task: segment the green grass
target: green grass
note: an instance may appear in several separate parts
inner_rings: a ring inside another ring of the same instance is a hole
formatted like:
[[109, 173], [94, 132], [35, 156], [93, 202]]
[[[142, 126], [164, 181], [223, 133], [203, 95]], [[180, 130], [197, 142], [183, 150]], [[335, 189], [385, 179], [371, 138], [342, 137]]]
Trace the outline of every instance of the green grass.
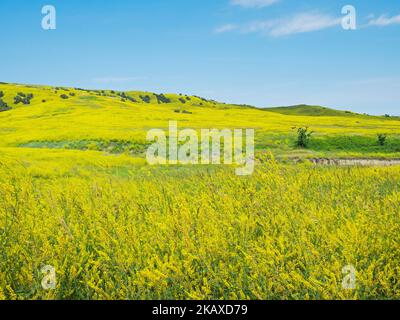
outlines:
[[354, 116], [361, 116], [361, 115], [354, 113], [350, 111], [345, 111], [337, 110], [321, 106], [299, 105], [294, 105], [296, 106], [281, 107], [269, 108], [265, 108], [264, 110], [278, 113], [288, 115], [311, 116], [341, 116], [345, 117]]
[[141, 155], [145, 153], [148, 146], [148, 144], [141, 144], [130, 141], [118, 140], [81, 140], [77, 141], [34, 141], [27, 143], [20, 144], [19, 147], [24, 148], [31, 148], [54, 149], [84, 150], [100, 151], [104, 151], [112, 154], [116, 154], [127, 153], [133, 155]]

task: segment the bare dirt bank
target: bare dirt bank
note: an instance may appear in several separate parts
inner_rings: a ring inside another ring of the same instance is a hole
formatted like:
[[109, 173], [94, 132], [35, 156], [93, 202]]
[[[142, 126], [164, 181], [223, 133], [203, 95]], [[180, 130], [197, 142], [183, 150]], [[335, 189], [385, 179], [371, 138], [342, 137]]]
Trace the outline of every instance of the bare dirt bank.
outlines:
[[388, 159], [384, 160], [380, 159], [309, 159], [313, 164], [318, 165], [325, 165], [348, 166], [387, 166], [400, 165], [400, 159]]

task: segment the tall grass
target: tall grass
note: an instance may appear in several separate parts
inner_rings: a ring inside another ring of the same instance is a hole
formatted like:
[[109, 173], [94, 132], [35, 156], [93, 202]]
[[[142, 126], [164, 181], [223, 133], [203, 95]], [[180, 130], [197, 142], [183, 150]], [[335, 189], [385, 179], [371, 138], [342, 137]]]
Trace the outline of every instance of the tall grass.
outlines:
[[[9, 161], [3, 161], [0, 176], [0, 298], [7, 299], [282, 299], [400, 299], [400, 223], [400, 173], [399, 168], [328, 168], [307, 166], [284, 166], [273, 162], [258, 167], [253, 177], [236, 177], [230, 169], [198, 169], [133, 167], [129, 174], [123, 176], [95, 170], [93, 175], [68, 174], [33, 177], [28, 169]], [[55, 266], [57, 275], [56, 291], [45, 291], [41, 286], [41, 268], [45, 265]], [[342, 289], [342, 267], [350, 264], [357, 268], [357, 289], [352, 291]]]

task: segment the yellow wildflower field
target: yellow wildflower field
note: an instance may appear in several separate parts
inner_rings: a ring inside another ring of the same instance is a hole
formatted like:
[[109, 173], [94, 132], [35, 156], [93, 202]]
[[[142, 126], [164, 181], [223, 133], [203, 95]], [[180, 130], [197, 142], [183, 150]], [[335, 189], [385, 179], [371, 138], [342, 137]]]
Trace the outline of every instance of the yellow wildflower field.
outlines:
[[[49, 87], [31, 87], [2, 84], [0, 88], [5, 94], [3, 100], [9, 104], [19, 91], [33, 92], [32, 104], [0, 113], [0, 299], [400, 299], [400, 167], [359, 167], [315, 166], [303, 159], [311, 156], [364, 157], [395, 158], [399, 155], [395, 140], [400, 134], [400, 120], [367, 116], [319, 117], [284, 115], [243, 106], [226, 105], [193, 97], [183, 104], [179, 95], [166, 95], [171, 101], [165, 104], [158, 104], [154, 95], [148, 103], [144, 93], [129, 93], [134, 102], [108, 92], [96, 93], [73, 89], [66, 90]], [[148, 166], [143, 156], [146, 133], [149, 128], [166, 128], [170, 119], [174, 119], [187, 128], [256, 128], [257, 162], [253, 176], [236, 176], [231, 166]], [[299, 150], [291, 146], [294, 126], [311, 126], [320, 142], [314, 149]], [[395, 142], [386, 149], [367, 145], [380, 132], [387, 133]], [[43, 289], [44, 266], [54, 266], [56, 283], [53, 290]], [[353, 136], [359, 137], [341, 149], [333, 147]], [[290, 156], [303, 158], [295, 165], [283, 159]], [[58, 98], [62, 92], [75, 94], [64, 100]], [[349, 278], [349, 269], [355, 278]]]

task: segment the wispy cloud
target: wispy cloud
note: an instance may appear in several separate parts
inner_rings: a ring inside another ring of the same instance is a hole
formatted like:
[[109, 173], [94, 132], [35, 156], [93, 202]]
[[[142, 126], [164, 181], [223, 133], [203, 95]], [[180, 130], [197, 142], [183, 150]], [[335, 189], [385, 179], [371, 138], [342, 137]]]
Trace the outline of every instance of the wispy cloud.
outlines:
[[386, 15], [382, 15], [377, 18], [371, 17], [368, 23], [368, 26], [380, 26], [382, 27], [396, 24], [400, 24], [400, 15], [389, 17]]
[[223, 25], [215, 29], [215, 32], [218, 33], [223, 33], [232, 31], [237, 29], [239, 27], [233, 24], [226, 24], [224, 25]]
[[[290, 17], [261, 21], [255, 21], [248, 24], [239, 26], [233, 25], [226, 25], [219, 28], [215, 31], [219, 30], [219, 33], [232, 31], [237, 29], [242, 33], [258, 33], [273, 37], [279, 37], [302, 33], [313, 32], [337, 26], [341, 24], [342, 18], [316, 12], [309, 13], [302, 13], [296, 14]], [[229, 28], [226, 26], [232, 26]]]
[[280, 1], [281, 0], [231, 0], [231, 4], [234, 5], [243, 7], [248, 8], [257, 8], [266, 7], [274, 4]]
[[94, 78], [93, 81], [94, 82], [103, 84], [116, 83], [124, 83], [128, 82], [135, 81], [143, 80], [145, 78], [139, 77], [102, 77], [98, 78]]

